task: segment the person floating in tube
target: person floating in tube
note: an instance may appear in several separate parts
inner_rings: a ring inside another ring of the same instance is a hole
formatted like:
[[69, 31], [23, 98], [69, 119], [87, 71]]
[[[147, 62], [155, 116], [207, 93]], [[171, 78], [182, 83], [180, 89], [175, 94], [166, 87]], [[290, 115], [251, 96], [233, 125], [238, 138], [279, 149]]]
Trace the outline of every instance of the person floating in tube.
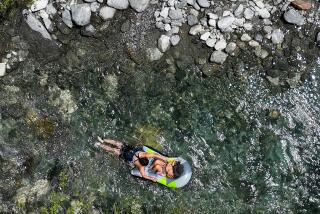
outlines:
[[165, 176], [169, 178], [178, 178], [183, 172], [183, 166], [177, 161], [169, 162], [167, 157], [161, 155], [155, 154], [150, 154], [143, 151], [142, 147], [137, 146], [137, 147], [115, 140], [111, 139], [102, 139], [98, 136], [98, 142], [94, 145], [101, 148], [105, 151], [116, 155], [123, 159], [127, 164], [133, 168], [136, 167], [139, 171], [142, 177], [153, 182], [157, 182], [156, 178], [147, 175], [145, 171], [145, 167], [149, 165], [149, 159], [154, 158], [151, 168], [154, 172], [162, 176]]

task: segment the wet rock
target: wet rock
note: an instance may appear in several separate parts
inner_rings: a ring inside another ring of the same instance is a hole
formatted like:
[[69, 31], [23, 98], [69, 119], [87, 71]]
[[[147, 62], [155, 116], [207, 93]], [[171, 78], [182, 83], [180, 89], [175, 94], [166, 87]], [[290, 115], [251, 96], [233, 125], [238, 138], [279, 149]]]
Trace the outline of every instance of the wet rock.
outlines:
[[210, 6], [210, 2], [207, 0], [197, 0], [198, 5], [201, 7], [206, 8]]
[[178, 20], [183, 18], [183, 14], [181, 9], [170, 9], [169, 12], [169, 17], [174, 20]]
[[111, 7], [105, 6], [101, 8], [99, 12], [99, 16], [104, 20], [107, 20], [113, 18], [115, 14], [116, 11], [117, 10]]
[[194, 15], [188, 15], [187, 18], [187, 22], [189, 26], [192, 26], [198, 23], [198, 18]]
[[70, 11], [68, 10], [64, 10], [62, 13], [62, 19], [65, 24], [70, 28], [74, 27], [73, 26], [71, 15]]
[[6, 72], [6, 63], [0, 63], [0, 77], [4, 76]]
[[95, 13], [96, 12], [98, 11], [100, 7], [100, 3], [96, 2], [94, 2], [90, 4], [91, 11]]
[[147, 7], [149, 3], [149, 0], [129, 0], [129, 3], [132, 8], [138, 12], [140, 12], [144, 11]]
[[85, 3], [83, 4], [76, 4], [71, 6], [72, 19], [76, 24], [80, 26], [84, 26], [90, 23], [91, 13], [91, 11], [90, 4]]
[[61, 20], [62, 21], [57, 21], [56, 25], [58, 29], [62, 34], [67, 35], [71, 33], [71, 29]]
[[223, 39], [221, 39], [217, 42], [216, 43], [214, 47], [215, 47], [215, 49], [219, 51], [220, 50], [221, 50], [225, 49], [227, 45], [226, 40], [222, 38]]
[[48, 1], [50, 0], [35, 0], [31, 6], [31, 8], [30, 6], [31, 11], [35, 12], [43, 9], [46, 8], [47, 4], [48, 6]]
[[147, 56], [150, 62], [151, 61], [155, 61], [160, 60], [163, 55], [163, 53], [157, 48], [151, 48], [147, 49]]
[[96, 31], [96, 30], [93, 25], [89, 24], [90, 25], [85, 26], [85, 28], [81, 30], [81, 34], [84, 36], [88, 36], [89, 37], [94, 35]]
[[312, 5], [311, 2], [307, 1], [299, 0], [293, 0], [295, 1], [291, 2], [291, 5], [298, 9], [303, 10], [307, 10], [311, 9]]
[[260, 47], [262, 46], [259, 46], [255, 48], [255, 55], [259, 57], [260, 58], [264, 59], [270, 54], [265, 50]]
[[126, 32], [130, 30], [130, 22], [131, 21], [127, 20], [121, 25], [121, 30], [120, 28], [121, 32], [125, 33], [123, 32]]
[[270, 109], [268, 115], [268, 116], [271, 120], [275, 120], [279, 118], [281, 114], [279, 110], [275, 109]]
[[46, 8], [47, 9], [45, 9], [48, 14], [53, 16], [54, 15], [58, 12], [57, 11], [53, 4], [54, 3], [49, 3]]
[[271, 37], [273, 43], [276, 44], [280, 44], [282, 43], [284, 39], [284, 35], [282, 31], [279, 29], [277, 29], [273, 31]]
[[28, 25], [31, 29], [38, 32], [45, 38], [51, 40], [51, 36], [41, 22], [29, 11], [25, 9], [22, 13], [24, 18], [24, 19]]
[[190, 28], [189, 33], [191, 35], [196, 35], [201, 32], [203, 31], [203, 29], [202, 25], [198, 25], [200, 24], [196, 25], [195, 25]]
[[284, 14], [284, 19], [289, 23], [294, 24], [300, 26], [304, 24], [305, 20], [304, 16], [299, 13], [300, 12], [294, 9], [291, 9], [287, 11]]
[[280, 78], [278, 77], [276, 77], [266, 76], [267, 80], [271, 83], [271, 85], [275, 86], [279, 86], [280, 82]]
[[170, 37], [170, 41], [173, 46], [176, 46], [180, 41], [180, 36], [178, 35], [174, 35]]
[[233, 23], [235, 19], [235, 18], [231, 16], [227, 16], [222, 18], [218, 21], [217, 25], [218, 27], [222, 32], [227, 31], [231, 28], [231, 26]]
[[53, 32], [53, 24], [50, 18], [49, 19], [49, 15], [43, 10], [40, 11], [40, 16], [42, 19], [43, 23], [44, 23], [46, 28], [49, 32]]
[[221, 65], [217, 64], [213, 63], [215, 64], [204, 64], [201, 70], [203, 74], [207, 76], [211, 76], [218, 73], [220, 71], [221, 67]]
[[165, 35], [161, 35], [159, 39], [158, 40], [158, 47], [161, 52], [166, 52], [170, 47], [170, 37]]
[[235, 42], [230, 42], [226, 47], [225, 51], [230, 54], [232, 54], [235, 50], [237, 46]]
[[240, 39], [242, 39], [240, 40], [246, 42], [251, 40], [252, 40], [252, 39], [249, 34], [243, 34]]
[[127, 9], [129, 6], [129, 1], [127, 0], [107, 0], [107, 5], [116, 9], [123, 10], [123, 9]]
[[60, 113], [62, 114], [64, 118], [69, 118], [70, 115], [77, 110], [77, 106], [75, 101], [74, 100], [70, 91], [68, 90], [62, 90], [58, 87], [56, 86], [52, 86], [54, 87], [49, 88], [50, 95], [49, 100], [50, 100], [52, 105], [57, 107], [58, 108]]
[[228, 56], [227, 54], [221, 51], [214, 51], [211, 56], [210, 59], [211, 62], [214, 62], [219, 64], [223, 64], [227, 58]]

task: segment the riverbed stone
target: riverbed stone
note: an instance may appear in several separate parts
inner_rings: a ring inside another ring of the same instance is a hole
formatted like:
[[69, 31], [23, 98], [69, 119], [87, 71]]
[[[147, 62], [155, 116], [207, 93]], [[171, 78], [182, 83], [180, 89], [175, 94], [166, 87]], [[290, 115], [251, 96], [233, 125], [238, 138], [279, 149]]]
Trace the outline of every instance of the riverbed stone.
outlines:
[[38, 32], [45, 38], [50, 40], [52, 39], [50, 34], [49, 34], [47, 30], [39, 20], [29, 11], [25, 9], [24, 9], [22, 13], [24, 18], [24, 19], [28, 25], [31, 29]]
[[187, 18], [187, 22], [189, 26], [192, 26], [198, 23], [198, 18], [194, 15], [188, 15]]
[[99, 12], [99, 16], [104, 20], [107, 20], [113, 18], [116, 12], [116, 9], [112, 8], [113, 7], [104, 6], [103, 8], [102, 6]]
[[174, 35], [170, 37], [170, 41], [173, 46], [176, 46], [180, 41], [180, 36], [178, 35]]
[[217, 42], [216, 43], [214, 47], [215, 47], [215, 49], [219, 51], [220, 50], [222, 50], [226, 48], [227, 44], [225, 39], [223, 38], [221, 39]]
[[0, 63], [0, 77], [4, 76], [6, 72], [6, 63]]
[[260, 8], [259, 12], [258, 12], [260, 17], [264, 19], [266, 19], [270, 18], [271, 15], [270, 15], [269, 11], [265, 8], [261, 9]]
[[71, 6], [72, 19], [76, 24], [80, 26], [84, 26], [90, 23], [91, 14], [91, 10], [90, 5], [91, 4], [85, 3], [81, 4], [76, 4]]
[[47, 9], [45, 9], [48, 14], [51, 15], [55, 15], [57, 12], [56, 8], [54, 7], [53, 3], [49, 3], [46, 8]]
[[129, 0], [129, 3], [132, 8], [136, 11], [140, 13], [141, 12], [142, 12], [146, 9], [149, 4], [149, 0]]
[[305, 20], [304, 16], [298, 11], [294, 9], [291, 9], [287, 11], [284, 14], [284, 19], [289, 23], [300, 26], [304, 24]]
[[230, 54], [232, 54], [235, 50], [237, 46], [235, 42], [230, 42], [226, 47], [225, 51]]
[[147, 56], [150, 62], [151, 61], [155, 61], [160, 60], [163, 55], [163, 53], [157, 48], [151, 48], [147, 49]]
[[227, 58], [228, 56], [227, 54], [221, 51], [214, 51], [211, 56], [210, 59], [211, 62], [214, 62], [219, 64], [223, 64]]
[[65, 24], [70, 28], [74, 27], [73, 26], [73, 24], [71, 14], [69, 10], [64, 10], [62, 13], [62, 19]]
[[210, 6], [210, 2], [207, 0], [197, 0], [198, 5], [203, 8], [208, 8]]
[[95, 13], [96, 12], [98, 11], [100, 7], [100, 3], [96, 2], [92, 2], [90, 5], [91, 11]]
[[123, 10], [128, 8], [129, 6], [129, 1], [127, 0], [107, 0], [107, 5], [116, 9]]
[[43, 9], [46, 8], [47, 4], [48, 5], [49, 0], [36, 0], [34, 1], [33, 2], [33, 3], [30, 8], [32, 12], [35, 12]]
[[249, 8], [246, 8], [244, 11], [244, 15], [245, 19], [250, 20], [254, 17], [254, 11]]
[[197, 25], [192, 26], [189, 31], [189, 34], [192, 35], [196, 35], [204, 30], [202, 26], [202, 25], [197, 24]]
[[244, 6], [241, 4], [239, 4], [239, 5], [234, 12], [234, 14], [236, 17], [240, 17], [242, 14], [244, 10]]
[[277, 29], [273, 31], [271, 35], [272, 42], [275, 44], [280, 44], [282, 43], [284, 39], [284, 35], [282, 31], [279, 29]]
[[174, 20], [178, 20], [183, 18], [183, 14], [181, 9], [170, 9], [169, 12], [169, 17]]
[[252, 40], [252, 39], [249, 34], [246, 34], [246, 33], [242, 35], [240, 39], [241, 39], [241, 41], [247, 42], [251, 40]]
[[223, 17], [218, 21], [217, 25], [219, 29], [223, 32], [228, 30], [231, 26], [233, 23], [235, 19], [234, 17], [230, 16], [225, 16], [227, 17]]
[[166, 35], [161, 35], [159, 39], [158, 40], [158, 47], [161, 52], [166, 52], [170, 47], [170, 37]]

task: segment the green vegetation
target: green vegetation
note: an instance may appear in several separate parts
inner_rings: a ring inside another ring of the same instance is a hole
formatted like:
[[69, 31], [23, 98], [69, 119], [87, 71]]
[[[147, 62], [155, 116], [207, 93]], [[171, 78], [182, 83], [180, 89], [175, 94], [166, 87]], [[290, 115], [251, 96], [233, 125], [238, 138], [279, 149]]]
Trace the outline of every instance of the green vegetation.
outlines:
[[0, 5], [0, 14], [4, 14], [8, 12], [9, 12], [10, 8], [11, 8], [15, 5], [13, 4], [17, 4], [23, 7], [29, 7], [33, 4], [34, 0], [21, 0], [23, 1], [19, 0], [1, 0]]
[[142, 144], [153, 148], [158, 150], [162, 150], [162, 146], [157, 142], [157, 137], [160, 133], [160, 129], [149, 124], [144, 124], [146, 125], [140, 125], [136, 128], [135, 135], [139, 140]]

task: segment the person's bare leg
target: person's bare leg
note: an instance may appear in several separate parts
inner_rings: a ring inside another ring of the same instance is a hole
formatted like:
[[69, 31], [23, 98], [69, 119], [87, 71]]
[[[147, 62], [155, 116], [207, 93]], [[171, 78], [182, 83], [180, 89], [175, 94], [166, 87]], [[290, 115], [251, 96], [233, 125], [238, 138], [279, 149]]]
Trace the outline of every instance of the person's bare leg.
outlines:
[[99, 142], [103, 143], [107, 143], [115, 146], [120, 149], [122, 147], [123, 143], [115, 140], [110, 139], [106, 139], [102, 140], [99, 136], [98, 138]]
[[116, 148], [113, 148], [109, 146], [99, 143], [96, 145], [100, 147], [103, 149], [107, 152], [115, 154], [118, 156], [120, 155], [120, 150]]

